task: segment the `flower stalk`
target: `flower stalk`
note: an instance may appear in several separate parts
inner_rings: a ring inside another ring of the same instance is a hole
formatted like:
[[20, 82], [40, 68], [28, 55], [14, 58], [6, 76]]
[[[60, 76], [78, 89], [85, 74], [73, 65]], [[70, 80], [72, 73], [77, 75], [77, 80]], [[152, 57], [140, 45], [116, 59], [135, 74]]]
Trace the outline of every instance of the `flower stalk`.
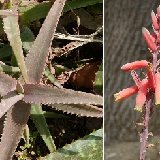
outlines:
[[[142, 33], [148, 47], [152, 55], [152, 63], [145, 60], [141, 60], [129, 63], [126, 64], [121, 67], [121, 70], [126, 71], [130, 71], [134, 82], [136, 84], [126, 89], [124, 89], [118, 93], [114, 95], [116, 101], [119, 101], [127, 98], [134, 94], [137, 94], [135, 105], [135, 110], [142, 112], [143, 110], [143, 129], [141, 130], [140, 137], [140, 153], [139, 160], [145, 160], [145, 158], [147, 146], [148, 135], [149, 131], [148, 132], [149, 121], [151, 117], [154, 104], [159, 105], [160, 103], [160, 71], [159, 67], [160, 61], [158, 58], [159, 53], [160, 49], [160, 5], [157, 9], [157, 14], [155, 14], [152, 10], [151, 15], [153, 31], [153, 33], [150, 33], [147, 29], [143, 27], [142, 29]], [[141, 78], [139, 76], [136, 72], [136, 70], [140, 70], [138, 69], [144, 70], [142, 73], [146, 72], [145, 77]]]

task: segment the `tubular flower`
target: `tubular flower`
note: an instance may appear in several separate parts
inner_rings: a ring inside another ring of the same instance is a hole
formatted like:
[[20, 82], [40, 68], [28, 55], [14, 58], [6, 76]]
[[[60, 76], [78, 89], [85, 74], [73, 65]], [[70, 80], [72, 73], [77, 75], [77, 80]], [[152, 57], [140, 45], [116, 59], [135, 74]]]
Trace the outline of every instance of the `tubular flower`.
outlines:
[[132, 86], [128, 88], [124, 89], [118, 93], [114, 94], [115, 100], [115, 101], [119, 101], [125, 99], [134, 94], [138, 92], [138, 88], [135, 84], [134, 86]]
[[148, 62], [145, 60], [139, 60], [141, 61], [137, 61], [129, 63], [126, 64], [121, 67], [121, 70], [125, 71], [136, 70], [140, 68], [146, 67], [147, 66], [149, 62]]
[[154, 29], [157, 30], [159, 29], [158, 21], [156, 16], [154, 12], [152, 10], [151, 15], [153, 26]]
[[[155, 96], [155, 104], [160, 105], [160, 68], [157, 67], [160, 65], [160, 59], [158, 59], [158, 56], [160, 52], [160, 5], [157, 9], [157, 14], [155, 14], [152, 10], [151, 14], [153, 31], [155, 32], [151, 33], [144, 27], [142, 29], [142, 33], [145, 40], [147, 44], [149, 49], [152, 53], [153, 58], [152, 59], [152, 63], [149, 62], [145, 60], [135, 61], [136, 62], [127, 63], [121, 67], [121, 70], [126, 71], [130, 71], [133, 79], [135, 83], [136, 84], [128, 88], [124, 89], [118, 93], [114, 94], [115, 100], [115, 101], [119, 101], [129, 97], [130, 96], [137, 93], [135, 109], [141, 111], [144, 104], [148, 104], [149, 100], [153, 101], [154, 99], [153, 97]], [[140, 68], [144, 68], [147, 73], [143, 74], [146, 77], [142, 80], [141, 80], [135, 70], [142, 69]]]
[[155, 88], [155, 74], [153, 72], [153, 67], [151, 63], [148, 63], [147, 68], [148, 73], [147, 74], [150, 87], [153, 89]]
[[157, 50], [157, 47], [153, 40], [153, 39], [150, 33], [147, 29], [143, 27], [142, 30], [143, 35], [146, 42], [149, 48], [154, 52]]
[[[128, 63], [122, 66], [121, 69], [125, 71], [131, 71], [131, 74], [136, 85], [132, 86], [128, 88], [124, 89], [118, 93], [114, 94], [115, 100], [115, 101], [119, 101], [127, 98], [132, 95], [137, 93], [136, 101], [135, 110], [142, 111], [142, 107], [143, 107], [146, 101], [147, 93], [148, 95], [150, 91], [155, 89], [156, 84], [155, 81], [155, 74], [153, 73], [153, 69], [152, 64], [144, 60], [140, 60], [142, 61], [137, 61], [130, 63]], [[133, 69], [137, 69], [144, 68], [144, 66], [147, 70], [147, 72], [146, 79], [145, 77], [142, 81], [138, 76], [137, 73], [133, 70], [130, 70]], [[160, 80], [160, 72], [159, 74], [159, 82]], [[160, 84], [159, 86], [159, 94], [160, 92]], [[160, 101], [160, 93], [159, 95], [159, 103]]]
[[142, 108], [146, 101], [147, 89], [148, 91], [149, 85], [147, 77], [146, 79], [142, 80], [141, 86], [139, 88], [138, 93], [136, 99], [136, 103], [135, 110], [142, 111]]
[[159, 72], [155, 74], [155, 103], [156, 105], [160, 104], [160, 73]]

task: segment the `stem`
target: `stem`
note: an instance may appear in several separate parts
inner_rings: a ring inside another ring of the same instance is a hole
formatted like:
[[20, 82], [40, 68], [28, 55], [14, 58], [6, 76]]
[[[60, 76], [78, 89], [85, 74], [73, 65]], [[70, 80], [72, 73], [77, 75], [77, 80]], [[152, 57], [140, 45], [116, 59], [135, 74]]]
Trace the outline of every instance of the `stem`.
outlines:
[[156, 73], [157, 64], [157, 60], [158, 52], [154, 52], [156, 53], [153, 53], [153, 73]]
[[148, 136], [148, 127], [149, 121], [151, 114], [150, 115], [152, 106], [153, 98], [148, 98], [146, 102], [145, 109], [144, 119], [143, 123], [144, 127], [141, 132], [140, 135], [140, 160], [145, 160], [146, 151]]

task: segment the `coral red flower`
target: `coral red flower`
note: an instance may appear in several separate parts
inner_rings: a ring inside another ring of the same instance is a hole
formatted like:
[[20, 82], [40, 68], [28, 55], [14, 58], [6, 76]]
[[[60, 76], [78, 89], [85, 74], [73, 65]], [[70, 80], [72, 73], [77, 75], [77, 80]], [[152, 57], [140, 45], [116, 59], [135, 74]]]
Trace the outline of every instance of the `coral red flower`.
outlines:
[[159, 27], [157, 18], [154, 12], [152, 10], [151, 15], [153, 27], [155, 30], [159, 30]]
[[141, 86], [139, 88], [138, 93], [136, 98], [136, 102], [135, 109], [139, 111], [142, 111], [142, 107], [143, 107], [146, 101], [147, 89], [148, 91], [149, 85], [147, 77], [146, 79], [142, 80]]
[[137, 61], [129, 63], [126, 64], [121, 67], [122, 70], [125, 71], [136, 70], [147, 66], [149, 62], [148, 62], [145, 60], [140, 60], [142, 61]]
[[142, 30], [143, 35], [146, 42], [148, 46], [153, 52], [157, 51], [157, 47], [153, 40], [153, 39], [150, 33], [147, 29], [143, 27]]
[[138, 92], [138, 88], [135, 84], [135, 86], [132, 86], [128, 88], [124, 89], [118, 93], [114, 94], [115, 100], [115, 101], [119, 101], [125, 99], [134, 94]]
[[[127, 71], [131, 70], [131, 74], [136, 85], [128, 88], [124, 89], [118, 93], [114, 94], [115, 100], [115, 101], [119, 101], [125, 99], [134, 94], [137, 93], [135, 109], [139, 111], [142, 111], [142, 107], [143, 107], [146, 101], [146, 97], [149, 92], [152, 88], [153, 91], [155, 87], [155, 77], [153, 73], [153, 71], [152, 64], [148, 62], [145, 60], [140, 60], [142, 61], [137, 61], [130, 63], [128, 63], [122, 66], [121, 69], [125, 71]], [[138, 69], [143, 68], [146, 67], [147, 71], [147, 73], [146, 78], [142, 80], [138, 77], [137, 73], [133, 70], [130, 69]], [[159, 86], [159, 92], [160, 90], [160, 84]], [[159, 79], [160, 81], [160, 77], [159, 75]], [[160, 98], [159, 99], [160, 101]]]
[[155, 74], [155, 103], [156, 105], [160, 104], [160, 73], [159, 72]]

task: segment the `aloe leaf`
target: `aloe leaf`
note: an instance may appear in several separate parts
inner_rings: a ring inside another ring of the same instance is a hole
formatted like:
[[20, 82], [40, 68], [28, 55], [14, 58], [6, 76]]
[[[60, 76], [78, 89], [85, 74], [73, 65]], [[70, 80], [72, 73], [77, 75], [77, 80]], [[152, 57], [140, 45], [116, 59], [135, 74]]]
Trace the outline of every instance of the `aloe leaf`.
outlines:
[[17, 93], [13, 91], [13, 92], [8, 93], [7, 95], [2, 98], [4, 99], [1, 99], [0, 106], [0, 119], [13, 105], [23, 98], [23, 95], [22, 94], [18, 95], [17, 94]]
[[46, 77], [56, 86], [59, 88], [64, 88], [62, 86], [57, 80], [54, 76], [49, 70], [49, 69], [46, 68], [44, 72], [43, 72]]
[[31, 28], [26, 27], [28, 26], [23, 26], [21, 32], [21, 38], [23, 47], [26, 53], [28, 53], [32, 46], [35, 39], [35, 37], [33, 33], [30, 29]]
[[5, 95], [11, 91], [17, 90], [16, 89], [16, 84], [17, 84], [16, 80], [11, 77], [10, 77], [7, 75], [1, 72], [0, 73], [0, 95], [3, 96]]
[[12, 53], [12, 49], [11, 46], [7, 44], [3, 44], [1, 48], [0, 46], [0, 59], [4, 59], [3, 58], [11, 56], [13, 52]]
[[31, 108], [31, 117], [38, 131], [45, 143], [51, 153], [56, 151], [56, 147], [54, 143], [54, 140], [53, 140], [47, 125], [46, 120], [43, 113], [42, 108], [41, 106], [37, 105], [32, 105]]
[[60, 118], [67, 119], [70, 117], [59, 113], [57, 113], [53, 111], [49, 112], [50, 111], [43, 111], [43, 116], [44, 114], [45, 118], [54, 118], [52, 119], [56, 118], [57, 119], [59, 118], [62, 119]]
[[26, 84], [23, 86], [24, 90], [24, 101], [28, 103], [43, 104], [81, 104], [85, 104], [102, 105], [103, 103], [103, 99], [102, 97], [98, 95], [94, 95], [90, 93], [81, 92], [79, 91], [75, 91], [68, 89], [64, 89], [54, 88], [46, 86], [33, 84]]
[[24, 58], [22, 47], [22, 43], [20, 37], [20, 32], [18, 22], [18, 16], [5, 16], [4, 18], [3, 16], [4, 30], [7, 35], [9, 41], [14, 53], [18, 63], [18, 65], [20, 69], [25, 80], [26, 81], [28, 81], [28, 78], [27, 71], [25, 63]]
[[[24, 24], [28, 24], [36, 20], [42, 19], [42, 18], [46, 17], [47, 14], [51, 6], [51, 3], [50, 2], [46, 3], [46, 2], [44, 3], [37, 4], [35, 5], [25, 6], [21, 6], [20, 9], [20, 14], [21, 22]], [[64, 7], [63, 12], [67, 12], [67, 11], [83, 7], [88, 7], [86, 6], [94, 5], [99, 3], [103, 3], [103, 0], [71, 0], [73, 1], [68, 1]]]
[[58, 109], [56, 110], [61, 110], [67, 113], [71, 114], [75, 114], [79, 116], [94, 117], [95, 117], [99, 118], [103, 116], [103, 109], [97, 107], [92, 105], [78, 104], [68, 104], [70, 105], [64, 104], [55, 104], [51, 107]]
[[73, 0], [71, 1], [70, 1], [65, 5], [64, 10], [66, 12], [72, 9], [75, 9], [85, 7], [92, 5], [94, 5], [98, 3], [103, 3], [103, 0]]
[[24, 127], [25, 129], [25, 124], [26, 126], [30, 114], [30, 110], [27, 108], [31, 106], [30, 105], [23, 102], [24, 101], [20, 101], [13, 106], [7, 113], [7, 115], [6, 119], [4, 123], [4, 127], [2, 136], [0, 146], [0, 160], [10, 160], [15, 150], [23, 132]]
[[103, 93], [103, 64], [101, 64], [98, 71], [97, 70], [94, 84], [94, 91], [95, 91], [100, 94], [102, 95]]
[[0, 63], [0, 72], [7, 72], [11, 73], [20, 72], [20, 71], [19, 67], [15, 67], [7, 65]]
[[[53, 5], [48, 14], [40, 30], [38, 35], [35, 40], [33, 45], [26, 59], [26, 63], [30, 80], [29, 81], [33, 83], [39, 83], [42, 75], [42, 73], [44, 70], [45, 61], [47, 56], [48, 50], [53, 39], [56, 28], [57, 25], [66, 0], [56, 0]], [[34, 67], [34, 71], [33, 69]]]
[[44, 160], [54, 160], [52, 159], [61, 160], [102, 160], [103, 158], [103, 130], [101, 129], [98, 130], [85, 137], [70, 144], [65, 146], [61, 149], [57, 150], [56, 152], [52, 153], [47, 156], [41, 159]]

